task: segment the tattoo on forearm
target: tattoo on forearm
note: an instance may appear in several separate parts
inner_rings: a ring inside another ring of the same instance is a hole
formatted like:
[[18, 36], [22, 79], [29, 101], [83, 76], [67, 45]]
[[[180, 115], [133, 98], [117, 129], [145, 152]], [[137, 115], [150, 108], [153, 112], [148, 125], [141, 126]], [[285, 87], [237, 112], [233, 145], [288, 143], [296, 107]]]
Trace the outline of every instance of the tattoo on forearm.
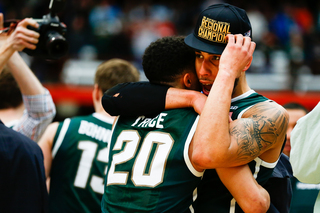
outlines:
[[[246, 119], [242, 119], [237, 125], [232, 128], [230, 134], [236, 138], [239, 147], [238, 152], [238, 157], [244, 160], [255, 157], [259, 156], [262, 151], [270, 147], [279, 140], [283, 140], [286, 131], [288, 119], [281, 109], [275, 112], [274, 108], [270, 109], [263, 109], [267, 106], [260, 106], [251, 111], [255, 112], [250, 117]], [[264, 116], [258, 115], [264, 110], [270, 111], [269, 116], [265, 116], [266, 114], [264, 112]]]

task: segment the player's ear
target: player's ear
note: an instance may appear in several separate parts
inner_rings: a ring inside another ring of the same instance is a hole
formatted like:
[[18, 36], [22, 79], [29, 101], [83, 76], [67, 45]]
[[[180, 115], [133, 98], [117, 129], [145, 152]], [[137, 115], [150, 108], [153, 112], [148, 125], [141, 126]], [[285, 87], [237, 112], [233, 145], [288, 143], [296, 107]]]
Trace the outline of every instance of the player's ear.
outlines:
[[251, 59], [248, 63], [243, 70], [243, 71], [247, 71], [251, 65], [252, 61], [253, 58], [251, 56]]
[[189, 74], [188, 72], [184, 74], [183, 81], [185, 87], [187, 88], [191, 88], [193, 83], [195, 82], [192, 82], [192, 78], [190, 74], [190, 72]]
[[99, 100], [100, 96], [99, 95], [100, 90], [98, 85], [96, 84], [94, 84], [94, 88], [92, 92], [92, 96], [93, 100]]

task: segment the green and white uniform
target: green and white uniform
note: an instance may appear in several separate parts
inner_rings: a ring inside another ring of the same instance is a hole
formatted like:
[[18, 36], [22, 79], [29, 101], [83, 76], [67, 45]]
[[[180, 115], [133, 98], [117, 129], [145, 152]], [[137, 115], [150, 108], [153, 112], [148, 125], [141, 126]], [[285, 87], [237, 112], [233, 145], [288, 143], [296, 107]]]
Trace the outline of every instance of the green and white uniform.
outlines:
[[192, 165], [188, 156], [189, 145], [194, 134], [199, 116], [191, 109], [175, 109], [165, 111], [153, 117], [119, 117], [114, 128], [110, 145], [109, 161], [110, 163], [106, 178], [107, 183], [102, 201], [102, 212], [106, 213], [109, 212], [115, 213], [128, 212], [192, 212], [191, 205], [196, 192], [196, 188], [200, 182], [203, 172], [197, 172]]
[[[201, 212], [214, 212], [225, 213], [242, 212], [230, 193], [220, 180], [215, 170], [210, 169], [205, 171], [202, 181], [198, 188], [198, 197], [194, 204], [194, 208], [196, 213]], [[256, 104], [261, 102], [268, 101], [272, 101], [259, 94], [252, 90], [251, 90], [237, 97], [233, 98], [231, 103], [230, 112], [232, 120], [239, 119], [243, 114], [243, 113]], [[277, 163], [277, 161], [273, 163], [268, 163], [264, 161], [259, 158], [257, 158], [248, 164], [254, 176], [259, 184], [264, 184], [268, 179], [271, 175], [273, 170]]]
[[59, 124], [54, 140], [52, 151], [53, 160], [50, 174], [49, 209], [49, 213], [80, 212], [100, 212], [101, 206], [101, 200], [104, 189], [104, 177], [107, 169], [108, 157], [108, 145], [111, 134], [113, 119], [107, 117], [97, 113], [82, 117], [68, 118]]

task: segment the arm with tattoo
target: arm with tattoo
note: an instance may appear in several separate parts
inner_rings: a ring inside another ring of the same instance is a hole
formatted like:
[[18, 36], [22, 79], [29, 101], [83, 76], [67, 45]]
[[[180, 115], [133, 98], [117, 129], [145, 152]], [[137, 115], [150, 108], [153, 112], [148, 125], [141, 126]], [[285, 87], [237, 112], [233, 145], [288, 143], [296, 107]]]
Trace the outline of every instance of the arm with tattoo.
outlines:
[[[275, 103], [270, 103], [264, 102], [254, 105], [246, 114], [247, 117], [236, 120], [230, 123], [229, 129], [229, 133], [223, 137], [219, 137], [220, 130], [206, 131], [200, 131], [198, 140], [201, 141], [201, 145], [207, 147], [206, 149], [202, 149], [198, 156], [202, 156], [199, 162], [204, 163], [200, 166], [213, 168], [222, 167], [231, 167], [246, 164], [258, 157], [259, 157], [268, 162], [274, 162], [278, 159], [285, 137], [288, 121], [288, 116], [284, 108]], [[198, 144], [193, 141], [195, 149]]]
[[255, 158], [259, 156], [266, 151], [275, 147], [277, 151], [276, 150], [273, 157], [268, 157], [268, 160], [275, 161], [278, 157], [285, 137], [287, 126], [288, 120], [288, 116], [285, 111], [282, 107], [274, 103], [267, 103], [263, 102], [256, 105], [250, 109], [246, 116], [248, 116], [247, 118], [243, 118], [230, 127], [230, 133], [231, 137], [236, 141], [237, 149], [237, 156], [239, 163], [245, 163], [249, 162]]

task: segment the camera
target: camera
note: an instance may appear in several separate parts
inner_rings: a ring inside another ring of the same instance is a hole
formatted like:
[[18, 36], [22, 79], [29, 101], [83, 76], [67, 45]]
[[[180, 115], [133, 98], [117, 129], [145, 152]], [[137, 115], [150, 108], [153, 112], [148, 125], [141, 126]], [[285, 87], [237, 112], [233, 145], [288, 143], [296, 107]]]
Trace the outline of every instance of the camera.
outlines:
[[67, 41], [65, 37], [67, 32], [67, 28], [65, 24], [59, 21], [59, 16], [58, 18], [57, 13], [63, 8], [65, 0], [51, 0], [49, 7], [51, 13], [44, 15], [42, 19], [33, 19], [39, 24], [39, 28], [34, 28], [28, 25], [28, 28], [37, 32], [40, 34], [39, 41], [36, 46], [35, 50], [25, 48], [23, 51], [27, 53], [28, 55], [33, 56], [39, 57], [47, 59], [58, 59], [66, 55], [68, 51], [69, 46]]

